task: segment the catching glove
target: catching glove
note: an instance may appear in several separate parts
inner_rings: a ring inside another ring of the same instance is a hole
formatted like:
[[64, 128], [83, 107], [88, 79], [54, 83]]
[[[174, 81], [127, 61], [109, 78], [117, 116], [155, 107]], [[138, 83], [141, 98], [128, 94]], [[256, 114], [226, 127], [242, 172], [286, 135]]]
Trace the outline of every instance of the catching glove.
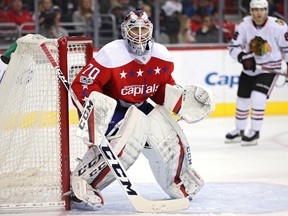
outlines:
[[238, 56], [238, 60], [243, 66], [244, 70], [252, 70], [254, 72], [256, 69], [256, 62], [254, 56], [255, 55], [251, 52], [247, 53], [241, 52]]

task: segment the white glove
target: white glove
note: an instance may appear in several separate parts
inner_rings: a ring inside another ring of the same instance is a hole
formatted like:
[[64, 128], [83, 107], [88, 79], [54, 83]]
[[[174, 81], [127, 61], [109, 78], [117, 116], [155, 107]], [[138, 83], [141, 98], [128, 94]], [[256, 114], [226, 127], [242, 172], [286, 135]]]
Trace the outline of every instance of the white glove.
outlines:
[[165, 98], [164, 105], [168, 110], [172, 111], [179, 117], [189, 123], [194, 123], [200, 121], [205, 118], [209, 116], [215, 109], [215, 104], [214, 97], [210, 89], [204, 87], [199, 85], [187, 86], [183, 88], [178, 86], [166, 85]]

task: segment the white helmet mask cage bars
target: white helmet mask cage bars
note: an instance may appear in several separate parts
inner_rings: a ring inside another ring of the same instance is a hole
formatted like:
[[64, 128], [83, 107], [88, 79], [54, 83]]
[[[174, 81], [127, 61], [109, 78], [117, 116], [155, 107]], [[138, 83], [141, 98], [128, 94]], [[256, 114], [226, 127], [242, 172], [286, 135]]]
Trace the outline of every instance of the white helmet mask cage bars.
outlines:
[[125, 18], [121, 25], [121, 31], [123, 39], [128, 43], [128, 47], [132, 53], [134, 53], [137, 55], [141, 55], [145, 54], [146, 51], [150, 49], [149, 44], [149, 42], [152, 42], [153, 25], [149, 19], [147, 14], [138, 8], [137, 10], [131, 11]]

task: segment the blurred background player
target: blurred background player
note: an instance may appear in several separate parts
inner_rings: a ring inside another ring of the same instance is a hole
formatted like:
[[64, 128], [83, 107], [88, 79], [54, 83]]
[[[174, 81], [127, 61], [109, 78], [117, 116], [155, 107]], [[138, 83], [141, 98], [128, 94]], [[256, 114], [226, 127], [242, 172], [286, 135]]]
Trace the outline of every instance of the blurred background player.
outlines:
[[[142, 152], [148, 158], [150, 166], [157, 182], [168, 195], [173, 198], [187, 197], [191, 198], [200, 190], [204, 183], [202, 179], [192, 166], [190, 147], [182, 130], [168, 110], [172, 110], [182, 119], [190, 123], [199, 121], [206, 117], [213, 111], [215, 106], [211, 93], [203, 88], [195, 86], [185, 88], [177, 87], [172, 75], [174, 65], [171, 55], [165, 46], [154, 42], [152, 37], [153, 26], [146, 13], [139, 9], [130, 12], [125, 18], [121, 26], [123, 39], [116, 40], [104, 46], [97, 54], [79, 73], [73, 82], [72, 87], [80, 101], [84, 104], [90, 96], [96, 93], [97, 99], [94, 105], [94, 113], [102, 111], [109, 101], [118, 101], [115, 110], [109, 106], [108, 111], [102, 116], [93, 114], [94, 119], [89, 120], [89, 137], [91, 144], [100, 139], [99, 134], [95, 128], [101, 125], [101, 129], [126, 169], [130, 167]], [[71, 202], [73, 208], [91, 210], [103, 206], [104, 200], [100, 191], [115, 180], [98, 149], [92, 145], [71, 174], [72, 195]], [[146, 100], [150, 98], [157, 105], [154, 105]], [[111, 120], [105, 120], [111, 111]], [[105, 102], [100, 103], [105, 94]]]
[[[236, 26], [231, 43], [228, 46], [232, 58], [239, 61], [244, 66], [240, 76], [236, 104], [236, 129], [226, 134], [226, 143], [241, 142], [242, 146], [256, 145], [260, 136], [260, 132], [266, 108], [266, 103], [273, 88], [278, 76], [263, 70], [256, 69], [256, 64], [262, 66], [271, 70], [280, 71], [282, 63], [282, 53], [283, 51], [285, 61], [288, 62], [288, 40], [287, 25], [283, 20], [272, 17], [268, 17], [268, 2], [265, 0], [250, 0], [250, 10], [251, 16], [247, 16]], [[245, 132], [247, 126], [250, 109], [251, 109], [251, 129]]]

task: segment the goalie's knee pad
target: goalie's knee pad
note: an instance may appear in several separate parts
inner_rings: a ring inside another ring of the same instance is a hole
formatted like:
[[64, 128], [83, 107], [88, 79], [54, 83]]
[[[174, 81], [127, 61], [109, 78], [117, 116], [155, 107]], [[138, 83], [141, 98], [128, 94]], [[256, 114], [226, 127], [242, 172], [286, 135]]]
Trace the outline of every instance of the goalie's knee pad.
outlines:
[[[131, 106], [127, 111], [124, 118], [120, 123], [121, 124], [115, 126], [115, 135], [109, 137], [108, 134], [107, 139], [109, 140], [114, 152], [119, 158], [124, 167], [127, 169], [134, 163], [142, 151], [147, 140], [150, 125], [148, 117], [142, 112], [134, 106]], [[109, 168], [106, 163], [102, 155], [100, 155], [98, 148], [95, 146], [91, 146], [93, 147], [89, 149], [71, 175], [80, 176], [84, 179], [87, 183], [92, 185], [92, 187], [101, 190], [115, 180], [115, 179]], [[72, 187], [73, 191], [75, 189]]]
[[184, 134], [181, 128], [175, 120], [165, 108], [161, 106], [156, 106], [148, 116], [150, 119], [150, 132], [147, 141], [150, 147], [145, 149], [143, 152], [149, 161], [149, 163], [156, 180], [165, 192], [173, 198], [186, 197], [193, 197], [200, 189], [204, 183], [201, 177], [192, 167], [192, 162], [191, 158], [190, 147]]

